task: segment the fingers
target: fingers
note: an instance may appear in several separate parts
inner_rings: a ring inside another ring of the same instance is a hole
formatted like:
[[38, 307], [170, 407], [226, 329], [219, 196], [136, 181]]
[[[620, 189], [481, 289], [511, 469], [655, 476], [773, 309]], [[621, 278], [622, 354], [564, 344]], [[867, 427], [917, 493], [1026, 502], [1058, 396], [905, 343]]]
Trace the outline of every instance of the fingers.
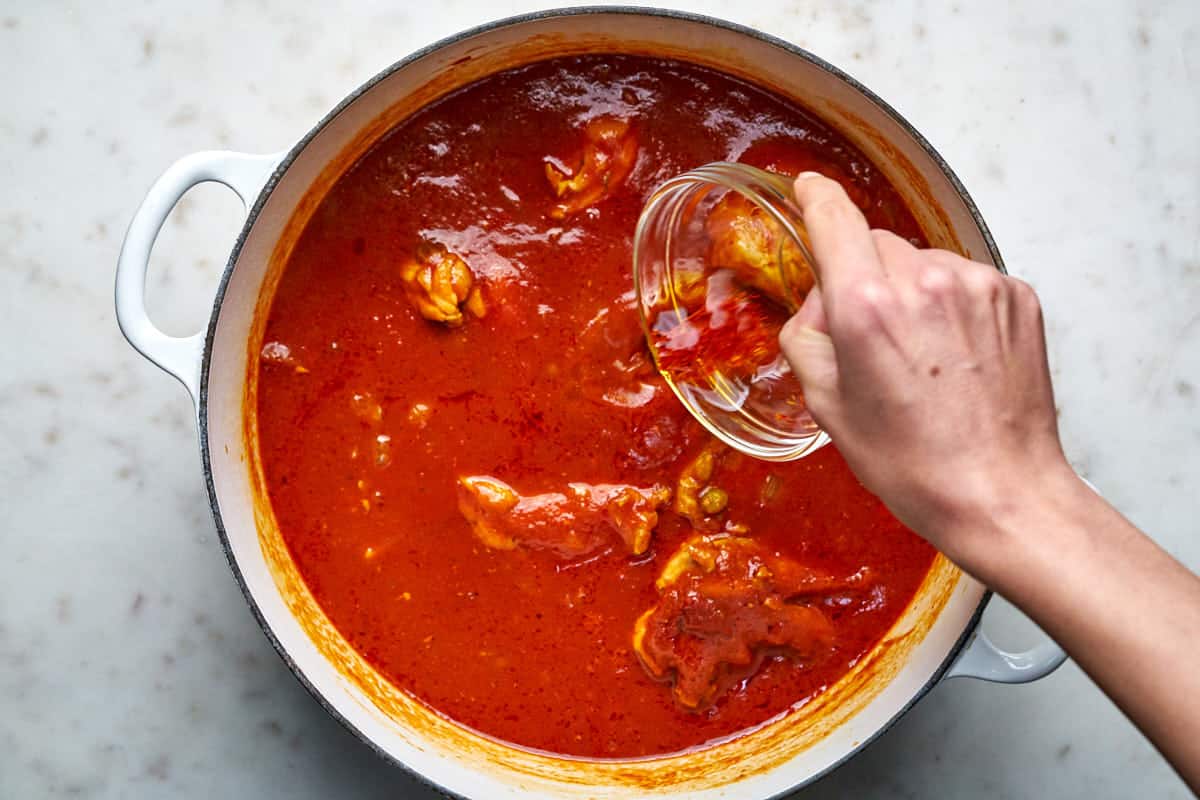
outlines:
[[985, 358], [1002, 357], [1007, 352], [1010, 341], [1009, 298], [1011, 291], [1008, 279], [993, 267], [973, 261], [946, 250], [919, 250], [914, 284], [915, 294], [914, 311], [926, 320], [945, 320], [962, 341], [967, 342]]
[[902, 384], [918, 371], [935, 377], [950, 364], [962, 367], [956, 374], [998, 374], [1011, 359], [1028, 360], [1022, 341], [1036, 337], [1022, 336], [1022, 330], [1041, 325], [1036, 299], [1024, 284], [1007, 279], [993, 268], [945, 250], [921, 249], [891, 232], [870, 229], [864, 216], [838, 183], [811, 172], [796, 178], [794, 189], [810, 242], [818, 284], [780, 334], [780, 347], [802, 384], [808, 406], [817, 422], [828, 430], [841, 424], [853, 398], [840, 394], [845, 386]]
[[1007, 291], [1007, 340], [1025, 345], [1024, 357], [1036, 357], [1046, 361], [1045, 334], [1043, 314], [1040, 301], [1035, 291], [1027, 282], [1007, 276], [1004, 280]]
[[844, 287], [884, 279], [884, 272], [865, 217], [837, 182], [815, 173], [803, 173], [795, 181], [794, 190], [812, 247], [817, 278], [825, 289], [825, 302], [830, 309], [836, 306], [836, 299]]
[[966, 316], [973, 319], [981, 330], [990, 325], [993, 334], [990, 353], [1002, 358], [1008, 357], [1011, 353], [1012, 340], [1012, 329], [1010, 323], [1010, 302], [1012, 290], [1010, 280], [994, 268], [962, 259], [966, 263], [960, 264], [957, 271], [969, 299], [969, 312]]
[[838, 407], [838, 371], [837, 360], [832, 340], [828, 334], [806, 324], [799, 311], [781, 330], [779, 339], [782, 352], [801, 383], [808, 408], [817, 424], [829, 432]]
[[837, 402], [837, 360], [832, 340], [829, 335], [820, 288], [816, 287], [810, 291], [801, 307], [783, 327], [779, 339], [782, 352], [800, 381], [809, 411], [818, 425], [829, 430], [825, 417], [831, 415]]
[[971, 339], [974, 331], [983, 329], [994, 330], [995, 336], [987, 342], [989, 356], [998, 348], [1002, 353], [1009, 339], [1008, 279], [992, 267], [968, 259], [956, 253], [940, 249], [918, 249], [908, 241], [888, 231], [872, 229], [871, 234], [890, 284], [904, 304], [926, 321], [939, 320], [951, 323], [960, 339]]

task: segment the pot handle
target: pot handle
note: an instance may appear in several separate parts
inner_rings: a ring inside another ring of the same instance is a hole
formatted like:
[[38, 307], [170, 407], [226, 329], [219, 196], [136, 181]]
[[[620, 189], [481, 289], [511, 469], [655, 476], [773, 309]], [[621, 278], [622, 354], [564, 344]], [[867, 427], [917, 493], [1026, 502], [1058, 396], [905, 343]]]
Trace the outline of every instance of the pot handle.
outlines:
[[[1036, 681], [1052, 673], [1067, 660], [1067, 653], [1056, 643], [1050, 639], [1027, 651], [1015, 653], [1002, 650], [994, 645], [983, 632], [977, 632], [943, 676], [943, 680], [960, 677], [974, 678], [996, 683], [1021, 684]], [[1094, 484], [1084, 476], [1078, 476], [1096, 494], [1101, 494]]]
[[1010, 652], [999, 649], [983, 632], [978, 632], [947, 671], [942, 680], [962, 677], [973, 678], [996, 683], [1021, 684], [1036, 681], [1052, 673], [1067, 660], [1067, 653], [1057, 644], [1050, 639], [1025, 652]]
[[168, 215], [184, 194], [197, 184], [210, 181], [224, 184], [239, 196], [247, 210], [258, 195], [281, 158], [283, 154], [255, 155], [224, 151], [204, 151], [185, 156], [170, 166], [153, 184], [133, 217], [124, 239], [117, 267], [115, 290], [115, 307], [118, 324], [127, 341], [146, 358], [180, 381], [188, 391], [194, 403], [198, 402], [200, 369], [205, 340], [204, 330], [187, 337], [170, 336], [158, 329], [148, 317], [145, 306], [145, 278], [153, 245]]

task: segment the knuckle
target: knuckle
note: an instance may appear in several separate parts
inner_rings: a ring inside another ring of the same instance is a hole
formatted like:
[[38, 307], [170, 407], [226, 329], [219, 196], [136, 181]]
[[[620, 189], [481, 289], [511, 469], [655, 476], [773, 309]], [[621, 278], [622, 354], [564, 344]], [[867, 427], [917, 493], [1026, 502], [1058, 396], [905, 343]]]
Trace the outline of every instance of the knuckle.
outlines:
[[857, 304], [865, 308], [876, 309], [883, 307], [891, 293], [883, 281], [875, 279], [866, 279], [855, 284], [853, 296]]
[[1022, 309], [1039, 317], [1042, 312], [1040, 300], [1035, 290], [1026, 282], [1017, 278], [1010, 277], [1006, 279], [1014, 300]]
[[1012, 296], [1019, 302], [1028, 302], [1031, 300], [1036, 300], [1036, 295], [1030, 285], [1021, 279], [1009, 276], [1005, 280]]
[[1003, 293], [1004, 285], [1004, 278], [999, 272], [989, 267], [973, 264], [971, 269], [966, 270], [960, 275], [971, 295], [977, 298], [982, 298], [993, 302], [1000, 299]]
[[844, 318], [851, 331], [873, 330], [890, 314], [894, 301], [893, 293], [886, 283], [880, 280], [868, 279], [855, 284], [848, 292], [849, 309], [850, 313]]
[[932, 262], [924, 265], [917, 277], [917, 287], [924, 296], [934, 299], [943, 299], [952, 295], [959, 288], [960, 283], [954, 269], [943, 264]]

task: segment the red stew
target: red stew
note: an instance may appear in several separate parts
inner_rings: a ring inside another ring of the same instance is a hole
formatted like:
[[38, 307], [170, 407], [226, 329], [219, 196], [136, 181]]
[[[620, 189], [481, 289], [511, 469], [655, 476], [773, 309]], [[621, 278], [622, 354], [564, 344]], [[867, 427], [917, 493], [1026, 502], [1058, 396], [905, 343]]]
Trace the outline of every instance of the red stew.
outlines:
[[815, 168], [843, 180], [873, 224], [919, 240], [921, 233], [892, 187], [858, 151], [808, 113], [758, 88], [703, 68], [644, 57], [600, 56], [553, 60], [490, 77], [421, 111], [394, 129], [335, 184], [309, 221], [286, 265], [267, 323], [258, 376], [259, 449], [271, 505], [299, 570], [326, 614], [353, 646], [395, 684], [461, 724], [518, 745], [585, 757], [633, 757], [684, 750], [747, 729], [796, 706], [830, 686], [872, 647], [906, 607], [935, 554], [859, 485], [833, 446], [788, 465], [758, 462], [719, 447], [686, 413], [650, 366], [632, 300], [631, 235], [643, 201], [659, 181], [712, 160], [740, 160], [786, 173]]

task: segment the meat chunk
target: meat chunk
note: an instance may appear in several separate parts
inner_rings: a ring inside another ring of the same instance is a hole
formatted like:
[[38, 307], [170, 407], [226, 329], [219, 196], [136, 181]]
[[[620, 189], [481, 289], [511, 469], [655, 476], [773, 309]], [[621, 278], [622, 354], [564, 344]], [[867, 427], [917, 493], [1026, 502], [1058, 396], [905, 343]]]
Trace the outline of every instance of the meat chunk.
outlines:
[[711, 441], [689, 462], [682, 469], [677, 480], [673, 508], [675, 512], [688, 519], [694, 528], [702, 530], [715, 530], [719, 525], [713, 518], [725, 511], [728, 504], [728, 494], [713, 483], [715, 473], [729, 449], [715, 441]]
[[791, 284], [795, 300], [802, 300], [814, 283], [814, 276], [810, 265], [795, 242], [772, 216], [741, 194], [730, 191], [711, 210], [705, 221], [706, 232], [710, 241], [709, 260], [711, 267], [721, 267], [733, 271], [741, 284], [756, 289], [777, 303], [792, 310], [792, 298], [785, 286], [785, 280]]
[[559, 202], [550, 213], [551, 218], [565, 219], [591, 206], [608, 196], [626, 177], [632, 169], [637, 155], [637, 142], [628, 121], [610, 116], [601, 116], [589, 121], [585, 129], [585, 144], [576, 166], [572, 169], [555, 160], [548, 159], [545, 164], [545, 174]]
[[402, 265], [401, 276], [406, 295], [416, 310], [426, 319], [443, 323], [449, 327], [460, 327], [464, 320], [464, 308], [478, 318], [486, 315], [486, 306], [479, 287], [475, 284], [473, 274], [464, 260], [438, 243], [423, 242], [416, 250], [412, 259]]
[[523, 547], [550, 550], [565, 558], [579, 557], [595, 552], [609, 543], [612, 534], [617, 532], [629, 553], [642, 554], [648, 549], [651, 536], [658, 522], [658, 511], [670, 501], [670, 489], [660, 486], [642, 488], [625, 484], [602, 484], [570, 483], [565, 491], [523, 496], [504, 482], [488, 475], [459, 478], [458, 504], [461, 512], [480, 541], [491, 548], [507, 550]]
[[635, 622], [632, 645], [648, 673], [656, 679], [673, 681], [673, 697], [683, 709], [700, 712], [716, 701], [724, 692], [754, 674], [768, 655], [782, 655], [808, 664], [822, 658], [833, 646], [835, 635], [829, 619], [813, 603], [822, 596], [850, 589], [865, 588], [869, 580], [865, 570], [840, 580], [775, 553], [751, 538], [697, 534], [687, 540], [665, 565], [656, 583], [660, 599]]

